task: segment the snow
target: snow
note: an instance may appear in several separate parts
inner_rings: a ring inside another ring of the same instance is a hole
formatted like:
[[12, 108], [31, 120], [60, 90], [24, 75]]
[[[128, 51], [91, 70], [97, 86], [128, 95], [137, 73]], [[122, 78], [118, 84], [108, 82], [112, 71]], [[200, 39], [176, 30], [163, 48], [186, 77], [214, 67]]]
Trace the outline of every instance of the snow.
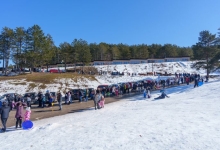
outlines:
[[12, 126], [7, 133], [0, 134], [1, 149], [13, 149], [34, 150], [45, 149], [49, 150], [92, 149], [96, 150], [121, 149], [131, 150], [138, 149], [150, 150], [154, 149], [163, 150], [215, 150], [219, 149], [220, 130], [219, 126], [220, 122], [220, 103], [219, 99], [220, 95], [220, 79], [205, 83], [203, 86], [194, 89], [192, 85], [188, 85], [173, 87], [164, 91], [171, 97], [160, 100], [152, 100], [160, 94], [158, 90], [152, 93], [152, 98], [148, 99], [144, 99], [142, 94], [137, 96], [128, 98], [106, 105], [104, 109], [96, 110], [93, 108], [79, 112], [36, 121], [34, 121], [34, 128], [28, 131], [22, 130], [15, 130]]
[[[93, 66], [95, 67], [100, 71], [106, 71], [113, 72], [117, 71], [119, 72], [123, 72], [126, 74], [123, 76], [115, 76], [107, 75], [95, 76], [95, 80], [90, 79], [81, 77], [82, 78], [77, 78], [77, 82], [72, 79], [55, 79], [53, 83], [51, 84], [46, 84], [47, 88], [42, 90], [40, 85], [43, 83], [38, 83], [28, 82], [24, 80], [12, 80], [0, 81], [0, 95], [2, 95], [6, 93], [13, 93], [24, 94], [27, 92], [37, 92], [42, 91], [44, 94], [48, 89], [53, 92], [60, 91], [62, 93], [66, 92], [70, 89], [83, 88], [89, 87], [87, 88], [96, 88], [99, 86], [97, 85], [106, 84], [114, 84], [124, 82], [129, 82], [142, 80], [146, 78], [156, 79], [159, 77], [155, 76], [141, 76], [137, 75], [135, 76], [131, 76], [133, 72], [134, 73], [139, 74], [137, 73], [142, 73], [146, 74], [148, 72], [158, 72], [165, 73], [165, 72], [174, 74], [175, 72], [180, 73], [200, 73], [203, 77], [205, 74], [205, 70], [196, 70], [195, 68], [191, 68], [191, 67], [194, 62], [193, 61], [189, 61], [185, 62], [177, 62], [155, 63], [132, 64], [117, 65], [113, 65]], [[36, 86], [35, 88], [30, 88], [32, 83], [33, 84], [37, 85]], [[16, 84], [20, 82], [24, 84]], [[65, 69], [61, 67], [60, 67], [59, 69]], [[126, 73], [130, 73], [130, 77], [128, 74]], [[164, 77], [160, 77], [161, 79]], [[56, 69], [58, 68], [53, 68]]]

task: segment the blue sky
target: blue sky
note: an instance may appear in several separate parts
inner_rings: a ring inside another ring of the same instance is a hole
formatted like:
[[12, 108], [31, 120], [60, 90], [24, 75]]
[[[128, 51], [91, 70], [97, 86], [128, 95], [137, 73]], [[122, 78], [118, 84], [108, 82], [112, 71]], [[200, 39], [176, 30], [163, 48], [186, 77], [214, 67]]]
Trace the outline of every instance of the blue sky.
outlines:
[[45, 34], [51, 34], [56, 45], [59, 46], [60, 43], [65, 42], [71, 43], [75, 38], [81, 38], [85, 40], [89, 43], [98, 43], [103, 42], [116, 44], [121, 43], [130, 45], [137, 44], [150, 44], [154, 43], [161, 44], [171, 43], [180, 46], [191, 46], [198, 41], [199, 31], [208, 30], [213, 34], [218, 32], [217, 28], [220, 28], [220, 0], [62, 0], [38, 0], [34, 1], [26, 0], [2, 0], [1, 3], [0, 16], [1, 20], [0, 25], [0, 29], [6, 26], [14, 29], [16, 27], [23, 27], [28, 28], [37, 23], [41, 27]]

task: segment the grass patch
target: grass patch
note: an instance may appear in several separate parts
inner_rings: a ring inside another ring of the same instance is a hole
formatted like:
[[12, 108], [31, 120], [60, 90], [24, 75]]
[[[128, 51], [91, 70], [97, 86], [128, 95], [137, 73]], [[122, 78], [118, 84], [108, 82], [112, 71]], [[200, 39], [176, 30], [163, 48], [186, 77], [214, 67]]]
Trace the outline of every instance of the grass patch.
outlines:
[[27, 91], [30, 91], [36, 87], [38, 86], [34, 83], [30, 83]]
[[40, 84], [42, 85], [39, 85], [39, 89], [46, 89], [48, 87], [44, 84]]
[[[89, 80], [96, 81], [96, 80], [95, 76], [91, 75], [85, 75], [73, 73], [61, 73], [63, 74], [55, 73], [31, 73], [33, 74], [28, 74], [16, 76], [8, 76], [10, 77], [4, 76], [0, 77], [0, 81], [11, 80], [20, 80], [24, 79], [28, 82], [40, 83], [47, 84], [55, 83], [54, 79], [71, 79], [75, 82], [77, 82], [77, 79], [82, 78], [88, 78]], [[18, 82], [17, 84], [19, 84]]]

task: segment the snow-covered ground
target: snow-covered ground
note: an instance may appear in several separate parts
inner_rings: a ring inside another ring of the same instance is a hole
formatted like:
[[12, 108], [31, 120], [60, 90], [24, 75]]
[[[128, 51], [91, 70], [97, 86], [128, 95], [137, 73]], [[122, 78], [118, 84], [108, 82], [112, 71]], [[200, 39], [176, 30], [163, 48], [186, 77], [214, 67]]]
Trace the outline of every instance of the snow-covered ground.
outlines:
[[[51, 84], [46, 84], [46, 88], [45, 89], [41, 89], [42, 85], [42, 83], [34, 83], [25, 81], [25, 79], [21, 80], [10, 80], [0, 81], [0, 95], [2, 95], [6, 93], [14, 93], [23, 94], [27, 92], [37, 92], [41, 91], [44, 93], [48, 90], [55, 92], [60, 91], [63, 93], [68, 91], [69, 89], [80, 88], [97, 88], [98, 85], [103, 84], [114, 84], [122, 82], [130, 82], [135, 81], [142, 80], [146, 78], [156, 79], [158, 77], [156, 76], [141, 76], [137, 75], [135, 76], [131, 76], [133, 72], [134, 73], [138, 74], [139, 73], [145, 74], [148, 72], [158, 72], [165, 73], [165, 72], [174, 74], [175, 72], [178, 73], [198, 73], [202, 75], [203, 77], [206, 73], [206, 71], [201, 69], [202, 70], [197, 70], [191, 66], [194, 62], [190, 61], [186, 62], [177, 62], [155, 63], [135, 64], [117, 65], [113, 65], [93, 66], [96, 67], [100, 72], [102, 71], [115, 72], [117, 71], [126, 74], [123, 76], [111, 76], [110, 74], [106, 75], [99, 76], [95, 76], [96, 79], [94, 80], [88, 78], [84, 78], [82, 77], [77, 79], [77, 81], [74, 79], [55, 79], [53, 83]], [[31, 85], [32, 84], [36, 85], [33, 89]], [[215, 74], [219, 74], [219, 72], [215, 72]], [[65, 69], [63, 68], [59, 67], [61, 68], [59, 69]], [[130, 73], [130, 75], [127, 74]]]
[[[147, 78], [156, 79], [159, 77], [157, 76], [139, 76], [138, 73], [145, 74], [151, 72], [156, 72], [165, 73], [165, 72], [174, 74], [175, 73], [198, 73], [202, 76], [206, 76], [206, 70], [200, 69], [199, 71], [192, 67], [194, 61], [189, 61], [187, 62], [176, 62], [154, 63], [135, 64], [113, 65], [105, 65], [95, 66], [99, 72], [103, 71], [110, 72], [120, 72], [120, 73], [124, 72], [124, 76], [112, 76], [109, 74], [95, 76], [95, 79], [80, 77], [76, 79], [54, 79], [53, 83], [44, 85], [42, 83], [38, 83], [28, 82], [24, 79], [20, 80], [10, 80], [0, 81], [0, 95], [7, 93], [14, 93], [23, 94], [27, 92], [37, 92], [42, 91], [44, 94], [48, 90], [54, 92], [61, 91], [61, 93], [66, 93], [69, 89], [82, 88], [97, 88], [98, 85], [103, 84], [114, 84], [122, 82], [130, 82], [142, 80]], [[214, 72], [210, 75], [220, 75], [219, 71]], [[132, 72], [136, 74], [135, 76], [132, 76]], [[42, 85], [47, 88], [42, 89]], [[59, 69], [65, 69], [60, 67]], [[35, 86], [33, 89], [33, 83]], [[159, 78], [162, 79], [162, 77]], [[58, 68], [53, 68], [56, 69]]]
[[123, 149], [140, 150], [199, 150], [218, 150], [220, 147], [220, 99], [220, 80], [214, 80], [197, 88], [193, 88], [193, 85], [187, 85], [166, 89], [166, 93], [171, 97], [160, 100], [152, 100], [160, 94], [159, 91], [152, 93], [152, 98], [148, 99], [144, 99], [142, 94], [113, 103], [106, 105], [104, 109], [98, 110], [91, 109], [76, 113], [35, 121], [33, 129], [28, 131], [20, 130], [15, 130], [12, 126], [7, 133], [0, 134], [1, 149], [43, 150], [60, 150], [83, 149], [105, 150], [110, 149], [119, 150]]

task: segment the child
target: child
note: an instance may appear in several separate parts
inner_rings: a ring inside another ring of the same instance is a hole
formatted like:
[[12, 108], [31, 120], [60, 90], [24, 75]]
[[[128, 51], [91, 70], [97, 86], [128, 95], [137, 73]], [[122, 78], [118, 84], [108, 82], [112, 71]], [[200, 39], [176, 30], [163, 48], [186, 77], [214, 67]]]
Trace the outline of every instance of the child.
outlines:
[[100, 102], [99, 103], [99, 104], [101, 108], [104, 108], [105, 99], [103, 95], [102, 94]]
[[28, 107], [26, 108], [25, 117], [25, 121], [26, 121], [30, 120], [31, 112], [30, 107]]
[[117, 87], [115, 90], [116, 97], [117, 95], [118, 97], [119, 92]]
[[146, 98], [147, 93], [146, 89], [144, 89], [144, 93], [142, 94], [144, 94], [144, 98]]
[[45, 95], [43, 95], [42, 102], [42, 106], [40, 107], [44, 108], [45, 106], [46, 99]]
[[49, 96], [49, 100], [48, 103], [49, 101], [48, 107], [52, 107], [53, 99], [51, 95]]
[[151, 97], [150, 92], [151, 89], [148, 85], [147, 90], [147, 95], [149, 99]]

